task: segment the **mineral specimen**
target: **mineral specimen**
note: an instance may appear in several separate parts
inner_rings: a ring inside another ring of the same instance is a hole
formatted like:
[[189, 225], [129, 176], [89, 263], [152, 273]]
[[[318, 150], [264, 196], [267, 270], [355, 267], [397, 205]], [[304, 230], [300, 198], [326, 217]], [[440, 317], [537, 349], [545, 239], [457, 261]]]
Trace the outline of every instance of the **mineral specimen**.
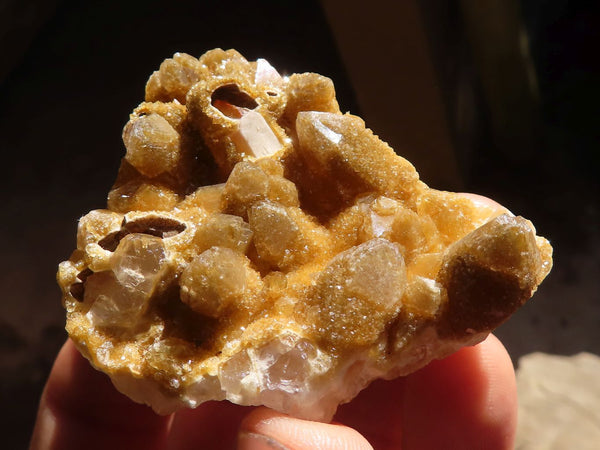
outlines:
[[311, 72], [283, 77], [263, 59], [250, 63], [235, 51], [213, 50], [198, 59], [180, 52], [163, 62], [147, 83], [145, 101], [134, 110], [122, 133], [126, 152], [106, 210], [92, 211], [79, 221], [76, 251], [58, 269], [70, 337], [93, 366], [107, 373], [120, 391], [164, 414], [210, 400], [226, 399], [242, 405], [264, 405], [299, 417], [329, 421], [340, 403], [349, 401], [373, 379], [403, 376], [462, 347], [480, 342], [531, 296], [551, 268], [551, 246], [536, 234], [531, 222], [467, 196], [429, 189], [420, 179], [413, 166], [372, 133], [360, 118], [340, 112], [331, 80]]

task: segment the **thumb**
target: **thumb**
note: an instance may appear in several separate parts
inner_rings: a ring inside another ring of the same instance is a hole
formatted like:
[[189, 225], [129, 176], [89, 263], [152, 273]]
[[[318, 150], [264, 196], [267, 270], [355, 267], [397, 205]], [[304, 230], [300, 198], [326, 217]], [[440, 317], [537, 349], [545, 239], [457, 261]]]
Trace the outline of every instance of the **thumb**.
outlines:
[[373, 448], [362, 435], [355, 430], [346, 426], [337, 424], [328, 424], [298, 419], [276, 412], [267, 408], [262, 407], [253, 411], [242, 421], [238, 443], [238, 450], [312, 450], [316, 449], [323, 450], [373, 450]]

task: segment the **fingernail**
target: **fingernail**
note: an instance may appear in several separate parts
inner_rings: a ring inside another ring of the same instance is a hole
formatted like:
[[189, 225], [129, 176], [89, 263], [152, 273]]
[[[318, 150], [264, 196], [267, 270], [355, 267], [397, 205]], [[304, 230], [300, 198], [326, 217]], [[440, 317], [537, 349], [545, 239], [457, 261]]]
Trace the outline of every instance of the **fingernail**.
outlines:
[[288, 448], [272, 438], [264, 435], [253, 433], [246, 433], [248, 432], [239, 434], [237, 450], [289, 450]]

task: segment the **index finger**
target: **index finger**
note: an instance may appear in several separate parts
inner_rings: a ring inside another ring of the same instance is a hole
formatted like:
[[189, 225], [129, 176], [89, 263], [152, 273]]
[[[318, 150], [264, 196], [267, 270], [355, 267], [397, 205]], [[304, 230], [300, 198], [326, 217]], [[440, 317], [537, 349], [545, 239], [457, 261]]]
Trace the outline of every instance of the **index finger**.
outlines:
[[127, 449], [131, 448], [164, 449], [170, 422], [170, 416], [158, 416], [149, 407], [135, 403], [115, 389], [106, 375], [93, 369], [87, 360], [77, 350], [71, 340], [68, 340], [59, 352], [41, 398], [38, 414], [29, 450], [72, 449], [78, 448]]

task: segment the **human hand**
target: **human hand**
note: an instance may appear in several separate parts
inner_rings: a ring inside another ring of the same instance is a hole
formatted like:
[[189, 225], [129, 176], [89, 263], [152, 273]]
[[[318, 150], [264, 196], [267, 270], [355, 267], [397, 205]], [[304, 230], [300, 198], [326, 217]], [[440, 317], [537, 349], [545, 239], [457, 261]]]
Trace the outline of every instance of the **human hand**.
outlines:
[[170, 416], [157, 416], [150, 408], [133, 402], [115, 390], [106, 375], [93, 369], [68, 340], [59, 353], [42, 396], [30, 450], [69, 449], [192, 449], [224, 449], [235, 448], [247, 450], [268, 449], [419, 449], [512, 449], [516, 425], [517, 404], [514, 372], [508, 354], [498, 339], [491, 336], [477, 346], [464, 348], [444, 360], [436, 361], [409, 376], [390, 381], [375, 381], [352, 402], [339, 408], [334, 424], [325, 424], [296, 419], [265, 408], [242, 407], [225, 402], [208, 402], [193, 410], [182, 410]]

